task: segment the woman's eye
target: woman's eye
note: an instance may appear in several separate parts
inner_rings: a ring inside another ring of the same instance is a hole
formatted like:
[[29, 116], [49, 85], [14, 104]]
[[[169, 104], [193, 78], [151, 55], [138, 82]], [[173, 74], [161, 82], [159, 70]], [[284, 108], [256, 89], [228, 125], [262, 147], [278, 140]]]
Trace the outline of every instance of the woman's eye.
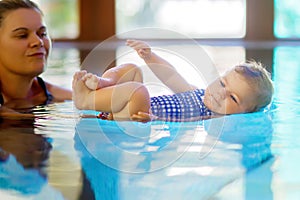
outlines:
[[16, 38], [18, 38], [22, 39], [27, 38], [27, 34], [20, 34], [16, 36], [18, 37]]
[[233, 95], [230, 95], [230, 98], [236, 103], [238, 103], [236, 99]]
[[39, 33], [39, 36], [42, 37], [47, 37], [47, 32], [43, 32]]

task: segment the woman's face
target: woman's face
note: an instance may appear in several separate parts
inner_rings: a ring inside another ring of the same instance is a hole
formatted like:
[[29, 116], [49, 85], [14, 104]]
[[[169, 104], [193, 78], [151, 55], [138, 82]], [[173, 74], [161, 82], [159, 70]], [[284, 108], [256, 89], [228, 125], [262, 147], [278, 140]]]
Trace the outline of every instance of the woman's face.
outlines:
[[234, 70], [231, 71], [219, 78], [208, 86], [205, 93], [204, 99], [204, 103], [208, 108], [214, 112], [221, 114], [228, 114], [243, 113], [248, 112], [254, 109], [256, 100], [254, 93], [254, 89], [250, 87], [250, 86], [243, 76], [238, 73]]
[[42, 73], [46, 65], [47, 60], [49, 52], [51, 48], [51, 42], [48, 36], [45, 23], [44, 22], [41, 13], [34, 9], [26, 9], [22, 8], [16, 10], [5, 13], [3, 22], [0, 28], [0, 72], [8, 76], [11, 75], [17, 75], [34, 77]]

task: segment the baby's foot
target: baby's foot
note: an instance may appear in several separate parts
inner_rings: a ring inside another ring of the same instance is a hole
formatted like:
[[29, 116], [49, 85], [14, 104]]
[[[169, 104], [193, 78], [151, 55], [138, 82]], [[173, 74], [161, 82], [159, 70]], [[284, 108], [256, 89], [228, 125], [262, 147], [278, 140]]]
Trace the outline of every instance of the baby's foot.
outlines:
[[85, 84], [88, 88], [92, 90], [96, 90], [101, 88], [101, 78], [96, 75], [91, 73], [88, 73], [82, 77], [82, 79]]
[[73, 90], [78, 80], [82, 79], [82, 77], [84, 77], [87, 73], [87, 71], [83, 70], [79, 71], [74, 73], [76, 74], [73, 75], [72, 88]]
[[90, 95], [92, 91], [86, 86], [82, 80], [82, 78], [86, 73], [86, 71], [79, 71], [81, 72], [76, 72], [73, 77], [72, 87], [73, 89], [72, 97], [75, 107], [79, 109], [88, 109], [92, 106], [90, 101], [91, 101]]

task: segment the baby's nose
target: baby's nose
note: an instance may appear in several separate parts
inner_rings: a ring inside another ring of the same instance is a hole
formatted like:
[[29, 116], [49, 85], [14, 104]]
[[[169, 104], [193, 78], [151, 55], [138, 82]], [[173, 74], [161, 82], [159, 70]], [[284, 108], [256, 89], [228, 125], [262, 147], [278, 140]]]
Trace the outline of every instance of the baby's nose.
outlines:
[[221, 89], [219, 93], [219, 95], [221, 99], [225, 99], [227, 92], [225, 89]]

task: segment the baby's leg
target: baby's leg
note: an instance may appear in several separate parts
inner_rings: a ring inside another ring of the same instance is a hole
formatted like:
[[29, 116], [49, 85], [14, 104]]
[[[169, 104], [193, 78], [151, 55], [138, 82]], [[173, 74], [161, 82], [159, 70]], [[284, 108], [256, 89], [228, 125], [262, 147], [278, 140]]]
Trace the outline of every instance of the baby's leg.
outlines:
[[112, 97], [110, 103], [111, 109], [114, 119], [119, 120], [126, 120], [131, 119], [132, 114], [136, 114], [141, 111], [142, 112], [149, 113], [150, 109], [150, 96], [147, 89], [143, 84], [136, 82], [124, 82], [126, 83], [119, 84], [115, 86], [104, 88], [102, 89], [108, 89], [108, 91], [111, 95]]
[[72, 97], [75, 107], [79, 109], [86, 109], [92, 104], [87, 97], [91, 92], [93, 90], [91, 90], [87, 87], [86, 86], [82, 80], [82, 76], [83, 78], [87, 73], [87, 72], [83, 70], [83, 71], [76, 72], [73, 77], [72, 86]]
[[113, 85], [131, 81], [139, 82], [143, 82], [143, 77], [141, 69], [136, 65], [134, 64], [122, 64], [122, 65], [111, 68], [105, 72], [102, 76], [102, 77], [111, 82], [111, 85]]
[[100, 77], [96, 75], [91, 73], [87, 73], [87, 74], [83, 76], [82, 80], [84, 81], [86, 85], [89, 89], [94, 90], [114, 85], [126, 82], [132, 81], [139, 82], [143, 82], [143, 79], [142, 72], [139, 67], [133, 64], [124, 64], [119, 66], [112, 68], [108, 70]]
[[77, 72], [74, 76], [73, 85], [73, 100], [75, 105], [77, 109], [95, 110], [104, 112], [108, 112], [113, 113], [114, 119], [125, 120], [129, 120], [132, 115], [138, 113], [139, 111], [148, 113], [150, 106], [150, 99], [149, 94], [146, 88], [143, 84], [136, 82], [129, 82], [99, 89], [100, 90], [91, 90], [86, 86], [82, 80], [82, 76], [86, 75], [81, 72]]

